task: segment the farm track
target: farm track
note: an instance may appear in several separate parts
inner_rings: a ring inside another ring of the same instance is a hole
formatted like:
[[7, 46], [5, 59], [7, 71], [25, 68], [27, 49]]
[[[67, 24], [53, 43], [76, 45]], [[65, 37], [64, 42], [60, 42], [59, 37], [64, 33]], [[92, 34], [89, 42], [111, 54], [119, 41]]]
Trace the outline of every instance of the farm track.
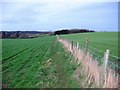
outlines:
[[[48, 69], [53, 68], [55, 69], [54, 72], [52, 72], [52, 75], [53, 76], [55, 76], [57, 79], [58, 80], [57, 83], [54, 82], [56, 81], [52, 80], [50, 81], [53, 81], [50, 83], [54, 83], [50, 86], [53, 87], [57, 87], [57, 85], [56, 84], [59, 84], [59, 87], [68, 87], [66, 86], [67, 84], [64, 74], [65, 76], [64, 71], [63, 67], [62, 69], [61, 63], [60, 61], [62, 61], [60, 60], [64, 58], [61, 56], [61, 54], [63, 52], [60, 52], [61, 50], [60, 51], [61, 47], [56, 44], [59, 43], [55, 40], [52, 44], [48, 49], [46, 54], [44, 55], [44, 59], [46, 59], [51, 60], [52, 66], [47, 66], [50, 68]], [[49, 71], [49, 69], [48, 71], [46, 67], [46, 72], [47, 72], [50, 74], [48, 74], [48, 78], [49, 77], [51, 76], [49, 76], [51, 73], [49, 73]], [[45, 58], [46, 56], [47, 55], [50, 57]], [[52, 79], [54, 78], [52, 76], [51, 78]]]
[[[58, 82], [60, 83], [62, 87], [69, 87], [66, 85], [68, 85], [67, 81], [64, 75], [66, 75], [64, 73], [64, 69], [62, 67], [60, 63], [62, 63], [59, 61], [63, 59], [63, 57], [61, 55], [62, 52], [60, 52], [61, 47], [57, 46], [56, 48], [57, 48], [56, 52], [57, 53], [52, 56], [53, 58], [54, 63], [53, 61], [54, 65], [55, 63], [57, 73], [57, 77], [58, 77], [60, 81]], [[55, 41], [54, 45], [59, 42]], [[54, 49], [54, 48], [53, 47], [53, 49]]]
[[[70, 58], [68, 53], [67, 55], [67, 52], [65, 52], [63, 47], [61, 43], [59, 43], [56, 39], [50, 48], [49, 47], [47, 54], [44, 56], [48, 58], [43, 58], [47, 61], [45, 62], [50, 61], [48, 66], [45, 71], [46, 72], [48, 73], [47, 76], [52, 81], [48, 82], [52, 84], [49, 85], [49, 87], [54, 88], [65, 88], [74, 87], [71, 85], [71, 81], [69, 80], [73, 80], [71, 78], [72, 74], [70, 74], [70, 71], [74, 73], [73, 69], [72, 71], [73, 66], [69, 64], [71, 62], [67, 60], [69, 59], [67, 58]], [[77, 84], [73, 86], [79, 87], [77, 85]], [[50, 73], [51, 69], [53, 69], [52, 73], [51, 71]], [[71, 68], [68, 68], [69, 67], [71, 66]], [[66, 75], [69, 74], [69, 76]], [[65, 68], [66, 66], [67, 68]]]

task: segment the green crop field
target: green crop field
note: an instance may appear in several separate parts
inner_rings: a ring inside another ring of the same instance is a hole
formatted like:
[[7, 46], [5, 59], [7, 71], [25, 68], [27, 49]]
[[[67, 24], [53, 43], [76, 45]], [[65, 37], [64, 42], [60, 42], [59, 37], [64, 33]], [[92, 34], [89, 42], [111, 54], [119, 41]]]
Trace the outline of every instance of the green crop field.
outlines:
[[[76, 80], [74, 80], [73, 75], [75, 71], [78, 66], [76, 62], [74, 62], [74, 60], [73, 56], [64, 50], [63, 45], [59, 42], [57, 41], [56, 36], [49, 36], [45, 35], [44, 37], [42, 36], [37, 38], [29, 39], [3, 39], [2, 42], [2, 52], [0, 50], [0, 53], [2, 53], [2, 78], [3, 87], [16, 88], [62, 88], [60, 87], [65, 88], [69, 87], [70, 88], [81, 87], [81, 86], [77, 84]], [[110, 49], [110, 56], [111, 61], [115, 63], [118, 56], [118, 46], [119, 48], [118, 41], [118, 33], [116, 32], [97, 32], [93, 33], [88, 33], [74, 34], [64, 35], [60, 35], [61, 38], [64, 38], [74, 42], [75, 45], [77, 41], [78, 43], [79, 41], [80, 48], [85, 49], [86, 35], [88, 38], [89, 43], [88, 44], [89, 52], [96, 55], [95, 57], [96, 57], [100, 56], [102, 60], [105, 51], [106, 49]], [[84, 78], [84, 76], [81, 76], [82, 81]]]
[[61, 38], [64, 38], [74, 42], [74, 43], [79, 42], [80, 48], [83, 48], [83, 50], [86, 46], [86, 37], [88, 37], [88, 45], [89, 53], [90, 51], [93, 55], [94, 56], [99, 59], [103, 59], [104, 53], [106, 50], [107, 49], [111, 50], [110, 51], [110, 59], [109, 57], [110, 61], [111, 61], [115, 63], [117, 63], [117, 60], [119, 60], [118, 53], [120, 53], [120, 50], [118, 50], [118, 47], [120, 47], [118, 43], [118, 32], [96, 32], [92, 33], [84, 33], [74, 34], [64, 35], [60, 35]]
[[110, 49], [111, 54], [116, 55], [114, 56], [118, 56], [118, 33], [116, 32], [98, 32], [96, 33], [88, 33], [74, 34], [65, 35], [61, 35], [61, 37], [68, 39], [75, 42], [79, 42], [80, 44], [85, 46], [86, 40], [86, 36], [88, 36], [89, 44], [89, 46], [91, 46], [104, 52], [105, 52], [106, 49]]
[[76, 68], [76, 63], [71, 63], [69, 62], [74, 61], [72, 57], [64, 51], [64, 49], [61, 44], [57, 41], [55, 36], [45, 36], [47, 37], [43, 37], [31, 39], [3, 39], [2, 44], [2, 82], [4, 87], [6, 86], [10, 88], [43, 88], [43, 87], [47, 88], [52, 87], [56, 88], [63, 87], [78, 87], [77, 83], [76, 82], [72, 77], [72, 74]]

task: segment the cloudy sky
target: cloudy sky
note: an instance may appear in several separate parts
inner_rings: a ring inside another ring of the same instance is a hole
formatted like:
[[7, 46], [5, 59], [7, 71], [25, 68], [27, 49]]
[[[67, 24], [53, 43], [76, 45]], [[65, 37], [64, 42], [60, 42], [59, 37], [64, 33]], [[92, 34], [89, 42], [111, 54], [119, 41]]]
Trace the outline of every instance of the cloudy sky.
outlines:
[[99, 0], [99, 2], [95, 2], [95, 0], [89, 0], [89, 2], [86, 0], [84, 0], [84, 2], [81, 0], [66, 0], [68, 1], [62, 0], [50, 0], [49, 2], [46, 0], [5, 0], [0, 2], [1, 6], [0, 4], [0, 30], [16, 30], [26, 30], [30, 31], [34, 30], [44, 31], [54, 31], [58, 29], [69, 28], [81, 28], [92, 29], [98, 31], [118, 31], [118, 5], [117, 1], [119, 0], [113, 0], [115, 2], [110, 2], [111, 0]]

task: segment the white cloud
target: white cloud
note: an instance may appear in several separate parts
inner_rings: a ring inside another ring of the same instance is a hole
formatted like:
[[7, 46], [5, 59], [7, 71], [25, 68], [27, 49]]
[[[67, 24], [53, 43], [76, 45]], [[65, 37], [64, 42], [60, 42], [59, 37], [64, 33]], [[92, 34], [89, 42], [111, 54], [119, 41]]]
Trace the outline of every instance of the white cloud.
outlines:
[[3, 14], [2, 20], [8, 20], [12, 18], [17, 17], [15, 15], [26, 8], [27, 7], [33, 3], [22, 3], [8, 2], [3, 2], [2, 5], [2, 9], [3, 7], [2, 12], [2, 16]]
[[[50, 22], [55, 20], [52, 18], [56, 17], [63, 16], [65, 15], [66, 17], [66, 13], [68, 13], [73, 9], [79, 7], [84, 7], [90, 4], [91, 3], [86, 3], [76, 2], [72, 3], [70, 2], [62, 3], [64, 2], [57, 3], [59, 2], [46, 2], [46, 4], [45, 2], [43, 6], [39, 6], [34, 8], [35, 12], [39, 13], [37, 15], [36, 14], [34, 18], [37, 20], [45, 22], [47, 21], [47, 22], [51, 21]], [[57, 19], [58, 21], [58, 18]]]
[[[29, 0], [21, 0], [19, 3], [18, 1], [10, 2], [11, 0], [8, 2], [3, 2], [3, 12], [4, 16], [3, 20], [7, 22], [3, 23], [4, 28], [20, 28], [25, 29], [29, 28], [33, 29], [41, 27], [39, 28], [42, 29], [48, 29], [48, 27], [50, 27], [54, 29], [55, 27], [59, 28], [63, 27], [69, 27], [76, 26], [74, 27], [88, 25], [93, 24], [93, 26], [97, 25], [99, 21], [99, 23], [104, 23], [103, 19], [102, 18], [106, 18], [106, 16], [109, 18], [104, 20], [106, 20], [105, 22], [108, 23], [107, 21], [110, 18], [113, 10], [110, 9], [108, 5], [104, 5], [104, 3], [97, 3], [75, 2], [77, 1], [72, 2], [71, 0], [68, 2], [68, 0], [66, 1], [61, 1], [59, 0], [58, 2], [53, 0], [55, 2], [43, 2], [40, 0], [36, 4], [36, 0], [32, 1], [34, 0], [27, 1]], [[110, 13], [108, 17], [107, 15], [108, 11], [109, 11], [111, 12]], [[5, 0], [3, 1], [7, 1], [9, 0]], [[113, 8], [114, 9], [115, 11], [115, 8]], [[106, 9], [107, 11], [105, 11]], [[113, 17], [114, 19], [114, 16]]]

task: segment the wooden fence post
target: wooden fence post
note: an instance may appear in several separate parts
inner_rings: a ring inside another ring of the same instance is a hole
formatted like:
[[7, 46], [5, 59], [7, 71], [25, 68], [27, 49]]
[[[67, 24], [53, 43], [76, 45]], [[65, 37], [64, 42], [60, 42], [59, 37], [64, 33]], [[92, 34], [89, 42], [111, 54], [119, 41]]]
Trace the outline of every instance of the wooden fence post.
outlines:
[[72, 44], [71, 47], [72, 53], [74, 53], [73, 48], [73, 41], [70, 43]]
[[110, 53], [109, 49], [106, 49], [106, 52], [104, 52], [103, 63], [102, 68], [100, 74], [101, 72], [100, 77], [100, 84], [99, 82], [100, 86], [100, 87], [104, 87], [105, 88], [104, 86], [106, 85], [107, 77], [107, 68], [109, 56], [109, 51]]
[[104, 64], [103, 62], [104, 66], [104, 84], [106, 84], [107, 76], [107, 68], [109, 56], [110, 51], [108, 50], [110, 49], [106, 49], [106, 51], [104, 55]]
[[59, 41], [59, 38], [57, 34], [56, 36]]
[[77, 42], [77, 51], [79, 48], [79, 42]]

